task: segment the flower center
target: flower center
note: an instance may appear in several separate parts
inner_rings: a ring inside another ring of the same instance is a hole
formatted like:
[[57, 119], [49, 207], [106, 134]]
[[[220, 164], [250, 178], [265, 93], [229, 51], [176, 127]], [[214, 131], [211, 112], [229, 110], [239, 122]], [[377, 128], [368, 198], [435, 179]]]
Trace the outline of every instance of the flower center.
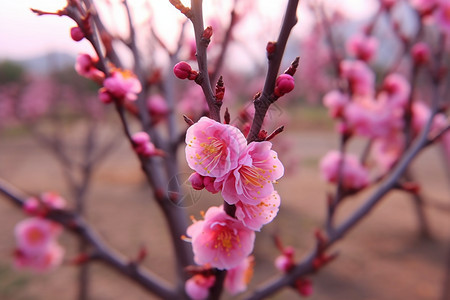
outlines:
[[262, 169], [259, 168], [246, 166], [242, 166], [239, 172], [244, 180], [244, 184], [247, 185], [251, 185], [256, 187], [263, 188], [263, 186], [260, 181], [264, 181], [264, 177], [258, 172]]
[[211, 169], [215, 169], [214, 168], [219, 162], [226, 148], [226, 147], [225, 143], [221, 140], [214, 137], [208, 137], [209, 143], [200, 143], [200, 145], [203, 149], [202, 154], [203, 152], [204, 157], [200, 160], [199, 164], [203, 164], [204, 162], [208, 162], [207, 164], [203, 166], [204, 170], [206, 170], [209, 174]]
[[43, 240], [44, 239], [44, 235], [41, 230], [40, 230], [36, 228], [30, 228], [27, 233], [27, 237], [28, 241], [32, 244], [36, 244]]

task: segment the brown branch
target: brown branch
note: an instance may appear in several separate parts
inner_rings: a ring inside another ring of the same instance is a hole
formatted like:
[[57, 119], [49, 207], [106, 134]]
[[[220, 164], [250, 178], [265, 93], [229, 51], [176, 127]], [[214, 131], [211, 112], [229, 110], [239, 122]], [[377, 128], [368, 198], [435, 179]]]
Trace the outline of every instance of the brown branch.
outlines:
[[318, 248], [318, 246], [300, 263], [296, 266], [287, 274], [276, 277], [256, 290], [247, 300], [251, 300], [262, 299], [276, 292], [286, 286], [290, 286], [299, 278], [318, 270], [314, 267], [314, 261], [335, 243], [341, 239], [364, 218], [368, 215], [381, 200], [385, 196], [398, 185], [398, 181], [403, 175], [412, 161], [422, 150], [428, 146], [428, 135], [432, 126], [433, 119], [437, 112], [439, 103], [438, 88], [438, 82], [435, 82], [433, 99], [432, 100], [432, 112], [425, 126], [420, 135], [405, 153], [391, 172], [375, 191], [371, 194], [363, 204], [334, 230], [330, 232], [328, 238]]
[[220, 123], [220, 110], [222, 102], [220, 101], [216, 101], [212, 87], [209, 75], [207, 61], [207, 47], [209, 43], [209, 40], [203, 36], [205, 28], [204, 27], [203, 19], [202, 0], [191, 0], [191, 14], [190, 19], [193, 25], [195, 34], [197, 54], [196, 53], [199, 70], [199, 73], [196, 81], [201, 87], [206, 98], [209, 109], [210, 118]]
[[[179, 299], [180, 296], [176, 292], [169, 284], [150, 272], [137, 265], [131, 265], [129, 261], [117, 253], [111, 248], [105, 244], [92, 228], [83, 218], [71, 211], [59, 210], [52, 210], [45, 217], [64, 226], [67, 231], [69, 231], [88, 243], [94, 249], [95, 257], [108, 266], [137, 283], [145, 289], [154, 294], [164, 299]], [[17, 206], [22, 207], [25, 201], [23, 197], [8, 184], [4, 181], [0, 179], [0, 192], [5, 197], [12, 201]]]
[[297, 22], [297, 9], [299, 0], [289, 0], [285, 12], [285, 14], [280, 32], [276, 44], [275, 50], [271, 55], [268, 62], [268, 69], [263, 90], [260, 96], [254, 100], [255, 112], [250, 131], [247, 137], [247, 141], [251, 142], [257, 139], [267, 112], [270, 106], [275, 100], [273, 94], [275, 86], [275, 82], [278, 75], [279, 70], [286, 45], [291, 31]]

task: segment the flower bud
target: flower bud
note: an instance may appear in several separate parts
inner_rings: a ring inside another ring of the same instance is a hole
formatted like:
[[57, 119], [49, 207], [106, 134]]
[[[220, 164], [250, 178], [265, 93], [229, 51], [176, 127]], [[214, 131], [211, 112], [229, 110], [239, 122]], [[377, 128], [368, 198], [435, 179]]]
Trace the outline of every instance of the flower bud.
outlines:
[[211, 26], [207, 26], [209, 27], [206, 27], [202, 35], [202, 38], [209, 40], [211, 37], [213, 33], [213, 30]]
[[196, 172], [195, 172], [191, 174], [188, 180], [189, 180], [192, 186], [195, 190], [201, 190], [206, 187], [205, 186], [203, 183], [203, 176], [202, 176]]
[[112, 102], [113, 101], [111, 96], [104, 87], [99, 90], [98, 96], [101, 102], [105, 103], [103, 104], [108, 104]]
[[267, 55], [269, 56], [273, 54], [275, 52], [276, 48], [276, 42], [271, 41], [269, 42], [268, 42], [266, 47]]
[[24, 211], [29, 215], [37, 215], [39, 211], [40, 207], [40, 203], [39, 202], [36, 198], [32, 197], [29, 198], [25, 200], [23, 207]]
[[70, 28], [70, 32], [71, 38], [75, 41], [80, 41], [85, 37], [83, 31], [77, 26]]
[[299, 293], [301, 295], [305, 297], [312, 295], [313, 291], [313, 288], [312, 283], [309, 279], [301, 278], [295, 282], [295, 287]]
[[187, 79], [190, 75], [192, 70], [191, 66], [187, 63], [183, 61], [181, 61], [175, 65], [173, 69], [175, 76], [179, 78], [180, 79]]
[[413, 59], [416, 64], [424, 64], [428, 62], [430, 58], [430, 50], [427, 44], [422, 42], [419, 42], [414, 45], [411, 50], [411, 55]]
[[133, 142], [137, 144], [137, 145], [141, 145], [146, 143], [150, 141], [150, 139], [149, 135], [145, 132], [141, 131], [143, 132], [138, 132], [134, 134], [133, 134], [132, 138]]
[[215, 178], [213, 177], [205, 176], [203, 179], [203, 184], [206, 190], [214, 194], [218, 193], [219, 191], [219, 189], [216, 189], [215, 185], [214, 187]]
[[280, 74], [276, 80], [275, 89], [274, 88], [274, 93], [276, 97], [280, 97], [287, 93], [288, 93], [294, 89], [295, 85], [294, 79], [291, 75], [285, 74]]

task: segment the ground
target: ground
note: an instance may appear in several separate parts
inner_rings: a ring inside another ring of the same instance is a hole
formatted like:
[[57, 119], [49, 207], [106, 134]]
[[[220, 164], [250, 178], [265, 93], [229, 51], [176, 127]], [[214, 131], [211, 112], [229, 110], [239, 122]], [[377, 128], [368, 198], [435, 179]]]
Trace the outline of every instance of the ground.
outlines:
[[[428, 204], [426, 211], [432, 233], [432, 240], [419, 239], [417, 224], [411, 199], [400, 192], [392, 192], [375, 208], [373, 212], [331, 249], [339, 252], [338, 258], [319, 273], [311, 277], [314, 287], [314, 294], [309, 298], [318, 300], [355, 299], [373, 300], [412, 299], [423, 300], [438, 299], [443, 287], [445, 266], [450, 246], [450, 211], [444, 208], [450, 205], [450, 193], [448, 180], [443, 169], [439, 148], [426, 150], [413, 167], [413, 171], [421, 185]], [[115, 247], [126, 256], [134, 257], [142, 244], [148, 248], [148, 257], [143, 264], [169, 280], [172, 276], [173, 255], [169, 245], [164, 222], [145, 184], [137, 162], [128, 145], [124, 143], [119, 145], [95, 174], [88, 200], [87, 219], [107, 243]], [[250, 290], [276, 272], [272, 262], [278, 254], [271, 237], [277, 233], [286, 245], [293, 245], [296, 249], [296, 259], [302, 258], [314, 245], [313, 230], [322, 226], [325, 214], [325, 191], [331, 189], [321, 181], [317, 168], [317, 162], [326, 151], [336, 147], [337, 137], [329, 131], [321, 129], [303, 131], [297, 126], [288, 127], [284, 135], [290, 142], [291, 156], [300, 158], [298, 163], [294, 159], [290, 164], [300, 166], [287, 173], [277, 186], [282, 200], [282, 206], [276, 221], [264, 228], [257, 236], [255, 255], [257, 264]], [[11, 254], [14, 247], [13, 229], [16, 223], [26, 217], [7, 200], [0, 197], [0, 299], [31, 300], [55, 299], [68, 300], [76, 299], [76, 286], [77, 268], [67, 262], [75, 256], [76, 239], [68, 233], [63, 235], [61, 242], [65, 247], [67, 263], [54, 272], [41, 274], [33, 274], [23, 271], [17, 272], [11, 266]], [[58, 191], [68, 198], [68, 192], [61, 175], [61, 170], [46, 150], [40, 147], [27, 134], [4, 135], [0, 139], [0, 177], [25, 192], [36, 193], [48, 190]], [[154, 299], [139, 287], [102, 265], [94, 264], [92, 268], [91, 299], [99, 300], [132, 299]], [[188, 209], [199, 218], [199, 211], [212, 203], [220, 203], [220, 199], [208, 196], [207, 192], [200, 194], [199, 201]], [[342, 219], [355, 208], [359, 206], [371, 191], [367, 191], [357, 199], [348, 200], [343, 206], [338, 219]], [[287, 288], [269, 299], [292, 299], [299, 298], [296, 293]], [[362, 143], [355, 143], [352, 147], [359, 150]], [[226, 298], [240, 299], [244, 296]], [[185, 168], [182, 173], [190, 172]]]

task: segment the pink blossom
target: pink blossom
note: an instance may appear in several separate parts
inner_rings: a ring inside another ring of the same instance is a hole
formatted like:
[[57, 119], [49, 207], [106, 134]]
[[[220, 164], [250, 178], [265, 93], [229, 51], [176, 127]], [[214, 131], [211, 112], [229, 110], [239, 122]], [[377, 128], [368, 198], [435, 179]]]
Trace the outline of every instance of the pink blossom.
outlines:
[[132, 137], [132, 141], [134, 142], [134, 150], [139, 154], [146, 157], [162, 154], [160, 152], [154, 145], [150, 140], [150, 136], [145, 132], [141, 131], [141, 132], [134, 133]]
[[30, 84], [27, 85], [24, 91], [21, 95], [19, 102], [16, 107], [17, 116], [22, 119], [29, 119], [33, 120], [43, 115], [50, 109], [54, 95], [54, 91], [56, 88], [55, 83], [47, 78], [37, 78], [32, 80]]
[[255, 238], [255, 233], [246, 227], [238, 220], [229, 216], [221, 207], [210, 207], [207, 211], [203, 220], [194, 222], [187, 230], [187, 235], [192, 238], [192, 244], [194, 255], [194, 260], [198, 265], [209, 264], [213, 267], [220, 269], [230, 269], [238, 266], [252, 252]]
[[338, 118], [341, 117], [345, 107], [349, 102], [349, 98], [348, 95], [344, 94], [338, 90], [333, 90], [329, 92], [324, 96], [323, 101], [324, 105], [328, 108], [330, 116], [334, 118]]
[[371, 151], [375, 161], [379, 168], [383, 173], [391, 169], [394, 164], [396, 163], [403, 152], [404, 148], [404, 139], [401, 133], [397, 133], [383, 138], [375, 139]]
[[78, 74], [85, 77], [98, 82], [102, 82], [104, 78], [104, 73], [96, 68], [96, 66], [95, 66], [99, 59], [95, 59], [90, 56], [91, 55], [85, 54], [79, 54], [76, 61], [75, 68]]
[[395, 106], [397, 103], [388, 101], [391, 99], [385, 97], [381, 97], [376, 101], [370, 98], [367, 98], [355, 100], [346, 106], [344, 113], [345, 119], [347, 122], [347, 126], [352, 129], [354, 133], [371, 138], [374, 138], [387, 136], [402, 128], [403, 124], [403, 110]]
[[226, 276], [224, 283], [225, 288], [231, 295], [235, 295], [239, 293], [244, 292], [247, 288], [247, 286], [253, 276], [254, 258], [252, 255], [243, 260], [240, 264], [234, 268], [228, 270]]
[[[419, 101], [415, 101], [412, 106], [412, 127], [417, 135], [425, 126], [428, 120], [431, 116], [431, 112], [429, 107], [424, 103]], [[430, 135], [435, 135], [447, 125], [447, 120], [444, 114], [438, 114], [434, 116], [434, 117], [430, 131]]]
[[287, 248], [283, 249], [283, 253], [275, 259], [275, 267], [282, 272], [285, 273], [289, 272], [295, 265], [294, 258], [294, 252], [295, 254], [294, 248], [290, 247], [285, 247]]
[[169, 109], [165, 100], [161, 95], [157, 94], [158, 95], [153, 95], [148, 98], [147, 102], [147, 106], [148, 110], [153, 122], [156, 123], [160, 121], [166, 117], [169, 112]]
[[342, 154], [337, 151], [330, 151], [321, 159], [320, 164], [320, 171], [323, 178], [328, 182], [333, 183], [337, 183], [339, 180], [339, 169], [341, 164], [341, 160], [343, 159], [342, 166], [342, 181], [343, 187], [350, 189], [354, 189], [358, 190], [364, 188], [370, 183], [368, 171], [361, 165], [356, 156], [349, 154], [345, 154], [344, 158], [342, 158]]
[[121, 100], [133, 101], [137, 99], [137, 95], [141, 92], [142, 87], [138, 79], [129, 71], [124, 71], [117, 69], [112, 72], [110, 77], [106, 78], [103, 83], [104, 88], [107, 93], [114, 98]]
[[388, 9], [389, 9], [394, 5], [396, 4], [398, 0], [381, 0], [382, 5], [383, 5]]
[[347, 51], [358, 59], [368, 62], [374, 57], [378, 48], [378, 40], [374, 37], [361, 34], [354, 34], [347, 42]]
[[53, 269], [61, 264], [63, 259], [64, 254], [64, 250], [61, 246], [56, 243], [50, 243], [44, 250], [44, 252], [40, 253], [35, 253], [25, 252], [20, 248], [15, 250], [14, 257], [14, 266], [19, 269], [28, 268], [35, 271], [40, 272], [47, 271]]
[[202, 117], [199, 121], [188, 128], [186, 135], [186, 157], [189, 167], [203, 176], [219, 177], [225, 175], [238, 166], [238, 159], [246, 144], [246, 140], [243, 134], [236, 127], [229, 125], [219, 123], [206, 117]]
[[41, 218], [34, 217], [32, 218], [26, 219], [17, 224], [15, 228], [15, 235], [17, 243], [18, 248], [24, 253], [29, 254], [37, 254], [45, 252], [47, 247], [53, 242], [56, 236], [60, 233], [61, 229], [59, 225], [55, 223]]
[[258, 205], [264, 199], [271, 195], [274, 191], [273, 183], [284, 175], [284, 168], [275, 151], [271, 150], [272, 143], [267, 141], [263, 142], [253, 142], [248, 145], [242, 153], [239, 159], [237, 168], [224, 176], [216, 180], [216, 184], [223, 184], [222, 195], [225, 201], [231, 204], [235, 204], [240, 201], [244, 204], [249, 205]]
[[263, 225], [270, 223], [276, 216], [278, 212], [280, 203], [280, 198], [277, 191], [273, 191], [273, 193], [267, 197], [261, 200], [260, 204], [254, 205], [250, 205], [239, 202], [236, 203], [236, 210], [235, 214], [237, 219], [241, 221], [247, 227], [252, 230], [259, 231]]
[[375, 77], [374, 72], [369, 68], [365, 62], [358, 60], [345, 60], [341, 62], [340, 67], [341, 77], [348, 80], [350, 89], [352, 93], [358, 96], [368, 96], [373, 95], [374, 91]]
[[295, 83], [294, 79], [291, 75], [287, 74], [282, 74], [277, 77], [275, 86], [274, 93], [276, 97], [280, 97], [287, 93], [291, 92], [294, 88], [295, 87]]
[[413, 59], [417, 64], [421, 64], [426, 63], [429, 61], [430, 57], [430, 50], [429, 45], [423, 42], [417, 42], [411, 49], [411, 55]]
[[40, 197], [43, 204], [47, 207], [51, 209], [64, 209], [66, 206], [66, 200], [59, 195], [59, 194], [52, 192], [45, 192]]
[[210, 287], [212, 287], [215, 281], [215, 276], [205, 276], [201, 274], [197, 274], [192, 277], [186, 281], [185, 286], [185, 290], [187, 294], [191, 299], [196, 300], [200, 300], [207, 299], [209, 295], [209, 291]]
[[409, 0], [410, 4], [420, 13], [423, 15], [429, 14], [434, 8], [437, 4], [438, 0]]
[[399, 107], [404, 107], [409, 99], [411, 88], [409, 81], [402, 75], [397, 73], [393, 73], [388, 75], [385, 79], [383, 83], [383, 90], [389, 98], [389, 100], [385, 100], [393, 103], [388, 104]]
[[314, 292], [312, 282], [308, 279], [304, 278], [300, 278], [295, 282], [295, 286], [300, 295], [307, 297], [313, 294], [313, 290]]
[[447, 0], [440, 0], [439, 4], [436, 10], [435, 11], [434, 15], [436, 22], [443, 32], [450, 34], [450, 2]]
[[26, 213], [30, 215], [37, 215], [40, 209], [40, 204], [38, 199], [34, 197], [29, 197], [31, 198], [27, 198], [23, 206], [23, 208]]

